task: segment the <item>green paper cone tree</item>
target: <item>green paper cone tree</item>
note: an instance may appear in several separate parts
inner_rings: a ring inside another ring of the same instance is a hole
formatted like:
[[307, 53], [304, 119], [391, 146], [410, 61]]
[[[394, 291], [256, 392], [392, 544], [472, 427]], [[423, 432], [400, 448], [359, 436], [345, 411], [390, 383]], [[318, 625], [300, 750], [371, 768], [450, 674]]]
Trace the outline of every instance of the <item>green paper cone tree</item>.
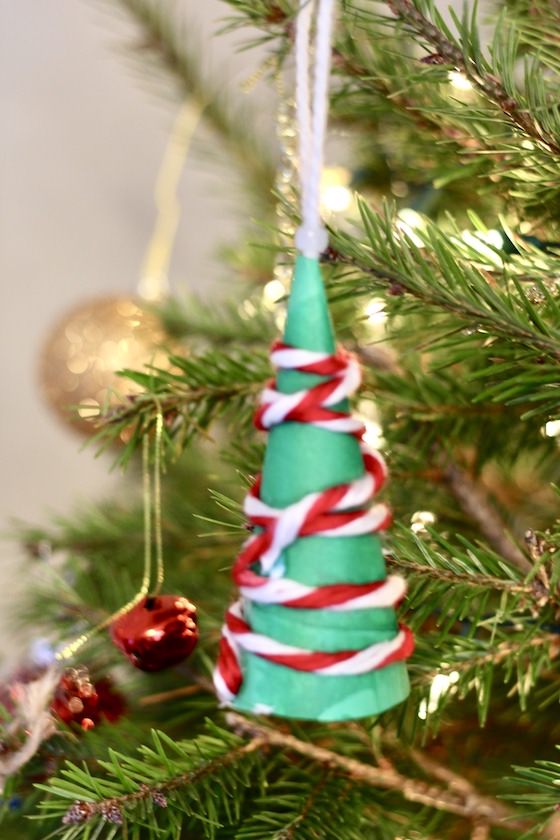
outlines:
[[[410, 691], [405, 663], [398, 662], [368, 673], [354, 676], [331, 676], [299, 671], [267, 661], [257, 655], [242, 650], [243, 685], [233, 704], [238, 709], [248, 711], [268, 711], [279, 716], [326, 721], [338, 721], [380, 713], [405, 699]], [[353, 436], [295, 422], [285, 422], [271, 429], [265, 456], [261, 494], [264, 502], [278, 508], [286, 507], [308, 494], [359, 478], [365, 472], [359, 442]], [[254, 632], [266, 635], [280, 642], [322, 652], [358, 649], [393, 638], [399, 632], [393, 608], [371, 608], [348, 611], [300, 609], [247, 602], [246, 617]], [[375, 533], [357, 536], [325, 537], [301, 537], [286, 550], [282, 559], [287, 577], [310, 586], [321, 586], [338, 583], [363, 583], [385, 579], [386, 571], [379, 538]], [[289, 300], [284, 342], [298, 348], [329, 353], [335, 351], [335, 340], [319, 265], [317, 260], [298, 256]], [[277, 390], [287, 394], [315, 385], [324, 378], [312, 374], [281, 370], [277, 379]], [[348, 404], [341, 404], [337, 410], [349, 411]]]

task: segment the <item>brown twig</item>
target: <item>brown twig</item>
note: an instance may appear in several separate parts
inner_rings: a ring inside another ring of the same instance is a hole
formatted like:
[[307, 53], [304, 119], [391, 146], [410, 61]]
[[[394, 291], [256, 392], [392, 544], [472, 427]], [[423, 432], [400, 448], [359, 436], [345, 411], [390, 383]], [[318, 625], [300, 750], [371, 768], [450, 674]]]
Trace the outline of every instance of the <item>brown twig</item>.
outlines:
[[397, 558], [389, 554], [386, 558], [387, 566], [393, 568], [416, 575], [430, 577], [440, 581], [445, 581], [455, 584], [488, 588], [496, 591], [507, 592], [513, 595], [525, 595], [529, 597], [535, 597], [535, 589], [533, 585], [520, 583], [510, 580], [504, 580], [494, 577], [480, 574], [470, 575], [426, 565], [409, 562], [401, 557]]
[[[455, 791], [466, 798], [477, 793], [475, 787], [464, 777], [414, 747], [407, 747], [406, 753], [426, 775], [430, 776], [444, 783], [450, 790]], [[402, 751], [403, 745], [395, 732], [389, 729], [384, 729], [381, 734], [383, 744], [393, 749]], [[358, 724], [348, 724], [366, 747], [371, 745], [370, 738]]]
[[442, 470], [443, 478], [464, 512], [477, 524], [481, 532], [493, 548], [512, 565], [525, 575], [531, 572], [533, 568], [532, 564], [510, 537], [500, 516], [491, 503], [484, 489], [469, 476], [466, 471], [448, 459]]
[[145, 696], [139, 700], [139, 706], [145, 706], [158, 704], [179, 698], [189, 696], [207, 691], [207, 688], [201, 685], [196, 684], [194, 685], [183, 686], [176, 689]]
[[490, 836], [490, 830], [491, 826], [487, 821], [483, 820], [477, 821], [473, 824], [470, 840], [489, 840]]
[[304, 742], [294, 736], [249, 720], [236, 713], [231, 712], [226, 715], [227, 724], [236, 732], [283, 750], [298, 753], [322, 765], [337, 769], [357, 782], [377, 788], [395, 791], [404, 797], [407, 801], [420, 804], [474, 821], [485, 821], [489, 824], [518, 830], [528, 827], [512, 817], [511, 812], [503, 805], [493, 798], [484, 796], [473, 790], [467, 797], [444, 788], [406, 777], [395, 769], [382, 768], [365, 764], [309, 742]]
[[549, 840], [560, 840], [560, 814], [554, 814], [546, 826], [543, 831], [543, 837]]
[[[449, 768], [436, 761], [431, 757], [417, 749], [411, 748], [408, 753], [413, 760], [423, 771], [444, 783], [452, 790], [467, 798], [476, 793], [474, 786], [464, 777], [453, 771]], [[393, 738], [392, 741], [395, 742], [397, 738]]]

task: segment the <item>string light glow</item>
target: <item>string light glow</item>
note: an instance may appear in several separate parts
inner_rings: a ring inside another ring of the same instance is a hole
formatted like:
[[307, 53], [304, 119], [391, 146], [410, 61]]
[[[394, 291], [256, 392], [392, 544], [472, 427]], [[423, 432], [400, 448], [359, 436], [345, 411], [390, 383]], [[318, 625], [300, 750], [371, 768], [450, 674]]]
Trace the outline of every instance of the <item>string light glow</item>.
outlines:
[[411, 530], [415, 533], [424, 533], [428, 531], [426, 526], [435, 523], [436, 517], [434, 513], [430, 511], [416, 511], [411, 518]]
[[245, 300], [240, 306], [238, 311], [241, 317], [245, 320], [253, 318], [257, 313], [257, 309], [253, 302], [249, 300]]
[[451, 671], [453, 672], [437, 674], [431, 684], [429, 698], [421, 701], [418, 712], [418, 717], [422, 720], [426, 720], [429, 715], [437, 711], [442, 698], [448, 693], [453, 690], [453, 686], [459, 681], [459, 672]]
[[353, 195], [349, 185], [351, 181], [351, 173], [349, 169], [341, 166], [325, 167], [321, 177], [321, 206], [323, 210], [332, 213], [341, 213], [346, 211], [351, 207], [353, 200]]
[[380, 449], [384, 444], [384, 440], [382, 427], [376, 421], [365, 418], [359, 418], [363, 420], [366, 431], [363, 436], [363, 439], [367, 445], [374, 449]]
[[272, 309], [278, 301], [282, 299], [286, 294], [286, 288], [280, 279], [273, 279], [266, 283], [263, 289], [263, 302], [267, 308]]
[[381, 325], [386, 321], [387, 315], [385, 308], [385, 301], [381, 298], [373, 298], [368, 302], [364, 308], [364, 314], [366, 317], [368, 322], [373, 325]]
[[544, 427], [544, 432], [545, 436], [550, 437], [556, 437], [560, 435], [560, 419], [547, 422]]
[[450, 83], [452, 87], [459, 91], [471, 91], [473, 88], [472, 84], [468, 78], [466, 77], [464, 73], [457, 71], [449, 71], [448, 78]]
[[409, 192], [409, 188], [406, 182], [400, 180], [396, 180], [391, 183], [391, 191], [394, 196], [401, 198], [407, 196]]
[[461, 235], [462, 241], [472, 249], [479, 253], [486, 260], [494, 266], [500, 267], [503, 263], [503, 257], [493, 249], [503, 249], [504, 240], [502, 235], [498, 230], [492, 229], [484, 232], [480, 231], [473, 232], [468, 230], [464, 230]]
[[398, 231], [402, 232], [416, 247], [424, 247], [425, 243], [417, 233], [416, 231], [425, 227], [425, 222], [421, 215], [411, 208], [402, 208], [398, 213], [395, 225]]
[[371, 448], [377, 450], [382, 449], [385, 443], [382, 426], [379, 421], [379, 413], [375, 404], [368, 400], [361, 400], [358, 404], [358, 417], [364, 425], [366, 430], [362, 440]]

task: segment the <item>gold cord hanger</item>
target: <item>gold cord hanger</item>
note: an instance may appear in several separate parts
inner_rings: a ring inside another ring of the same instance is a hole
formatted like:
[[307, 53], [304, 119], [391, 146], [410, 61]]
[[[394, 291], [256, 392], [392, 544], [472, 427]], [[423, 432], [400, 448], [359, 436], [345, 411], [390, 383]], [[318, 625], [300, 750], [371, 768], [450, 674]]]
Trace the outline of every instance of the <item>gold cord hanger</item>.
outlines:
[[[144, 523], [143, 531], [144, 539], [144, 565], [141, 585], [138, 591], [130, 601], [87, 632], [76, 638], [56, 654], [56, 660], [63, 661], [70, 659], [87, 643], [95, 636], [150, 595], [155, 597], [160, 593], [164, 580], [164, 570], [161, 504], [161, 462], [163, 427], [163, 415], [158, 407], [154, 439], [154, 461], [153, 476], [150, 475], [150, 441], [148, 433], [144, 435], [142, 447], [143, 499]], [[155, 546], [156, 564], [155, 585], [151, 590], [152, 574], [152, 541]]]
[[[168, 272], [172, 251], [176, 236], [181, 208], [177, 193], [180, 180], [186, 158], [203, 109], [189, 100], [182, 105], [176, 118], [166, 147], [156, 182], [154, 197], [157, 210], [156, 223], [144, 259], [138, 289], [139, 296], [147, 301], [160, 301], [169, 289]], [[148, 432], [144, 435], [142, 445], [143, 498], [144, 516], [144, 567], [141, 585], [135, 596], [125, 605], [97, 625], [68, 644], [55, 655], [58, 661], [68, 660], [96, 635], [134, 607], [150, 594], [154, 596], [160, 594], [164, 579], [164, 567], [162, 533], [161, 476], [163, 416], [158, 404], [154, 440], [154, 474], [150, 477], [150, 441]], [[152, 578], [152, 535], [155, 548], [155, 577], [154, 588], [150, 589]]]

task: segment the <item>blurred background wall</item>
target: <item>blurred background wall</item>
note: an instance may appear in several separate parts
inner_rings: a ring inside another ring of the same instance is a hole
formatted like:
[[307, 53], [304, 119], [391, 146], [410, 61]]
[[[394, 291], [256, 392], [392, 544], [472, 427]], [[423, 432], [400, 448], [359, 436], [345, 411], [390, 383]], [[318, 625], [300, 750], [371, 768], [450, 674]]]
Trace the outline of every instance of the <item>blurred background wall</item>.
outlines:
[[[119, 478], [108, 473], [110, 458], [95, 459], [93, 446], [80, 451], [83, 441], [48, 411], [38, 390], [37, 367], [42, 343], [55, 322], [72, 307], [97, 295], [134, 292], [154, 220], [153, 187], [176, 109], [143, 90], [129, 70], [121, 48], [132, 34], [110, 3], [71, 0], [43, 3], [32, 0], [0, 0], [0, 77], [2, 112], [0, 140], [0, 272], [3, 293], [0, 314], [2, 425], [0, 441], [0, 527], [7, 529], [13, 517], [31, 522], [44, 521], [51, 512], [65, 513], [78, 503], [109, 493]], [[223, 275], [214, 257], [218, 246], [235, 235], [235, 178], [224, 177], [224, 163], [217, 168], [206, 158], [190, 157], [182, 180], [181, 195], [183, 210], [171, 271], [171, 288], [189, 287], [209, 295]], [[217, 0], [181, 0], [191, 30], [198, 28], [205, 62], [233, 69], [233, 78], [243, 80], [255, 65], [255, 54], [236, 53], [232, 38], [213, 39], [219, 19], [229, 10]], [[0, 630], [6, 626], [5, 611], [23, 584], [19, 548], [12, 542], [2, 541], [0, 548]], [[11, 642], [9, 630], [1, 635]]]

